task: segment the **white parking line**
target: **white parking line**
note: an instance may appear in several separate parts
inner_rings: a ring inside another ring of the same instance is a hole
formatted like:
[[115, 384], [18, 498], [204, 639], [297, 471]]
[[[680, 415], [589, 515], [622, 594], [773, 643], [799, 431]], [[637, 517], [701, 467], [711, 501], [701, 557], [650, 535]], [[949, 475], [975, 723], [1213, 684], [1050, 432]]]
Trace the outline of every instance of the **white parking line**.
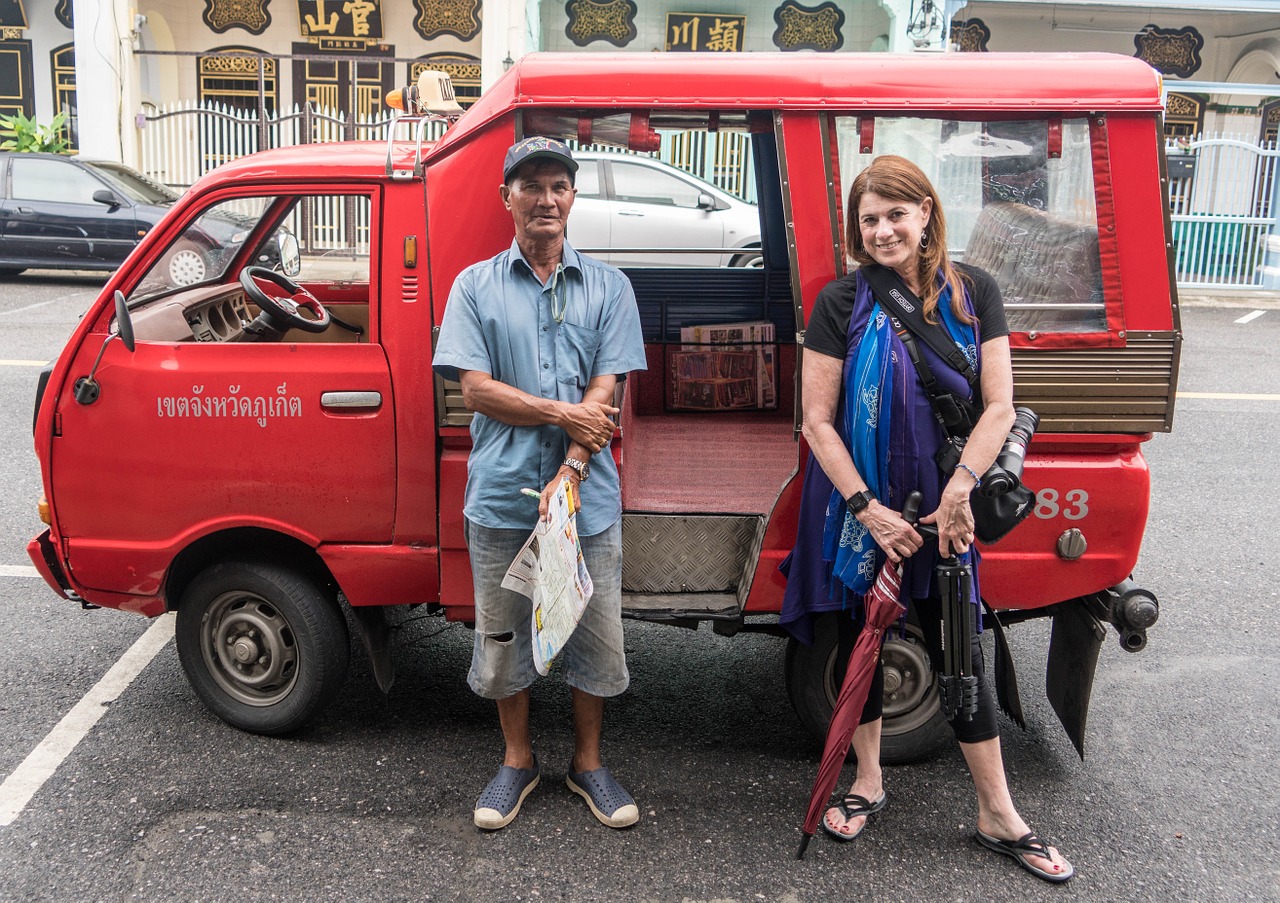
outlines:
[[15, 359], [0, 359], [0, 366], [31, 367], [44, 367], [48, 362], [46, 361], [27, 360]]
[[1263, 310], [1255, 310], [1250, 313], [1240, 317], [1233, 322], [1237, 324], [1246, 324], [1262, 316], [1267, 311]]
[[0, 577], [40, 577], [39, 573], [36, 568], [32, 566], [16, 565], [0, 565]]
[[105, 713], [109, 704], [119, 697], [130, 684], [172, 637], [174, 630], [174, 615], [167, 614], [158, 617], [152, 625], [108, 671], [98, 683], [80, 700], [0, 786], [0, 827], [12, 825], [31, 799]]

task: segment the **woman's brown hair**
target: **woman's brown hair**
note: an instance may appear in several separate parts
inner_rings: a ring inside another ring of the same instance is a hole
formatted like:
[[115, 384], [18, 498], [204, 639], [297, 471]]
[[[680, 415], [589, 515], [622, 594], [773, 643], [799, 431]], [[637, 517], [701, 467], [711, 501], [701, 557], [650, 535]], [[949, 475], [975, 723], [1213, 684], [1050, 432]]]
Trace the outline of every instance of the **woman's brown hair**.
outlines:
[[932, 202], [930, 219], [925, 231], [927, 246], [919, 248], [917, 280], [923, 291], [923, 313], [927, 322], [938, 323], [936, 309], [941, 290], [936, 274], [941, 271], [944, 283], [951, 287], [951, 306], [957, 317], [968, 323], [975, 321], [964, 306], [964, 291], [961, 273], [952, 264], [947, 253], [946, 225], [941, 203], [929, 179], [917, 165], [899, 155], [881, 155], [856, 176], [849, 191], [846, 221], [846, 246], [850, 257], [860, 265], [867, 265], [875, 262], [862, 243], [858, 212], [862, 196], [870, 192], [891, 201], [921, 204], [928, 197]]

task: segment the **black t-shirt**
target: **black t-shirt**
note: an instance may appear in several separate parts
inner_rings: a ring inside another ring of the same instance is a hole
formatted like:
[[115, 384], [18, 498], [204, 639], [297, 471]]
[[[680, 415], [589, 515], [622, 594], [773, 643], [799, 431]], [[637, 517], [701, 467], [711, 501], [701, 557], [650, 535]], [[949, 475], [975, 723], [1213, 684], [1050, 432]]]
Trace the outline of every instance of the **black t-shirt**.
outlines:
[[[856, 271], [829, 283], [821, 290], [805, 329], [804, 348], [844, 360], [848, 349], [848, 332], [855, 301]], [[981, 342], [1010, 335], [999, 289], [993, 278], [983, 270], [970, 265], [954, 264], [968, 278], [966, 285], [980, 324]]]

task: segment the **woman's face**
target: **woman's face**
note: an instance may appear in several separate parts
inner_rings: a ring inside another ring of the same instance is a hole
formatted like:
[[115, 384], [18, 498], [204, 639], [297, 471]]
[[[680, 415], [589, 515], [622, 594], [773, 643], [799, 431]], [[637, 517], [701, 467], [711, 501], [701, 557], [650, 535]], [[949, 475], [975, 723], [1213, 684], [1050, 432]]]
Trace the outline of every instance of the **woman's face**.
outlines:
[[858, 209], [859, 225], [862, 242], [869, 255], [879, 264], [903, 272], [914, 270], [919, 253], [921, 236], [929, 222], [933, 199], [926, 197], [920, 205], [909, 201], [890, 200], [872, 192], [867, 192], [861, 198]]

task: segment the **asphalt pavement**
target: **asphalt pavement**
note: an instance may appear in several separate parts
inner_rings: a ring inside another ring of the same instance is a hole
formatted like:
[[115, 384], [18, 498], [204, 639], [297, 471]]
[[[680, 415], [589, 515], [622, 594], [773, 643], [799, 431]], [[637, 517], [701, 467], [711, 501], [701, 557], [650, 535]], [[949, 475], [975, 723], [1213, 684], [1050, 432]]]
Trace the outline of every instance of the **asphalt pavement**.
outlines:
[[[791, 711], [782, 682], [784, 643], [764, 634], [733, 637], [633, 623], [626, 626], [632, 689], [607, 708], [605, 757], [640, 805], [641, 822], [623, 833], [602, 827], [562, 782], [572, 746], [568, 693], [557, 681], [541, 681], [533, 692], [533, 723], [544, 779], [512, 826], [491, 835], [472, 827], [470, 807], [499, 762], [499, 735], [493, 708], [466, 689], [471, 633], [439, 619], [402, 611], [396, 637], [397, 683], [384, 697], [358, 654], [339, 700], [302, 734], [281, 740], [232, 730], [201, 707], [182, 675], [171, 641], [131, 682], [9, 825], [0, 828], [0, 900], [402, 900], [727, 901], [934, 900], [1235, 901], [1280, 899], [1275, 781], [1279, 716], [1280, 543], [1267, 524], [1280, 481], [1274, 462], [1280, 437], [1280, 304], [1275, 296], [1237, 299], [1183, 293], [1184, 352], [1174, 430], [1146, 443], [1154, 494], [1136, 579], [1161, 598], [1161, 616], [1142, 653], [1125, 653], [1112, 635], [1102, 649], [1082, 763], [1044, 700], [1044, 622], [1010, 629], [1029, 729], [1002, 722], [1006, 763], [1014, 798], [1031, 825], [1062, 848], [1078, 869], [1071, 883], [1052, 888], [973, 843], [973, 793], [958, 750], [885, 772], [889, 804], [854, 843], [839, 845], [818, 836], [803, 863], [793, 856], [820, 751]], [[24, 570], [40, 484], [30, 434], [35, 365], [54, 356], [103, 281], [38, 275], [0, 281], [0, 534], [0, 663], [0, 781], [10, 775], [151, 624], [115, 611], [80, 611]]]

